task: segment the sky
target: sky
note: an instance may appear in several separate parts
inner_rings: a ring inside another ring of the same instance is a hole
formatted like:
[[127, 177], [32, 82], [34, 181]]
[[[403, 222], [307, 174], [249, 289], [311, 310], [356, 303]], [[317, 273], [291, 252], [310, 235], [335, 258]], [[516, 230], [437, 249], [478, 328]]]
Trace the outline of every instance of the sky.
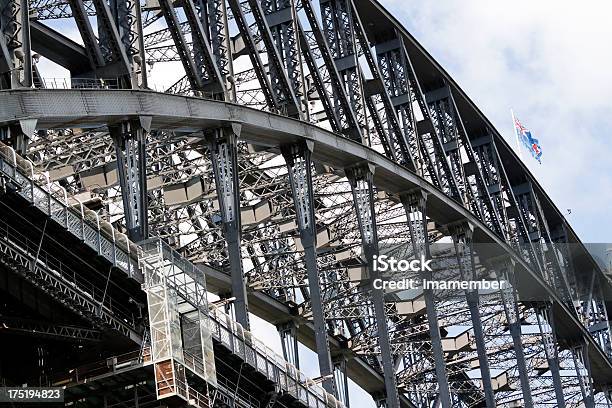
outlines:
[[515, 1], [451, 0], [426, 1], [382, 0], [382, 4], [388, 9], [448, 72], [512, 146], [516, 149], [510, 110], [514, 109], [515, 114], [540, 142], [543, 151], [542, 164], [532, 159], [528, 151], [523, 149], [523, 160], [557, 206], [564, 214], [583, 242], [612, 242], [612, 68], [612, 26], [609, 22], [612, 6], [611, 1], [521, 0]]
[[[612, 242], [612, 121], [612, 24], [608, 23], [612, 12], [612, 2], [608, 0], [591, 0], [587, 2], [560, 0], [518, 0], [512, 1], [456, 0], [419, 1], [415, 0], [381, 0], [382, 4], [389, 10], [447, 71], [516, 150], [510, 109], [540, 142], [543, 152], [541, 166], [524, 149], [523, 160], [584, 242]], [[253, 317], [253, 332], [280, 353], [280, 342], [275, 330], [269, 323]], [[315, 354], [301, 347], [302, 370], [309, 376], [319, 376]], [[357, 408], [374, 407], [368, 394], [351, 385], [351, 405]], [[62, 31], [76, 33], [75, 27], [62, 26]], [[49, 70], [62, 73], [49, 66]]]

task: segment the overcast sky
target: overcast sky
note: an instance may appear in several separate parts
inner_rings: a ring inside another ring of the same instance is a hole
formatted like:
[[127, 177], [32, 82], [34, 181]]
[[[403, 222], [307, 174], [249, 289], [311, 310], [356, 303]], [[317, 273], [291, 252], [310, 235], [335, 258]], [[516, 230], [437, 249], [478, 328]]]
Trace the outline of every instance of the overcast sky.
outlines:
[[572, 211], [566, 217], [584, 242], [612, 242], [612, 139], [612, 25], [609, 20], [612, 13], [612, 2], [607, 0], [583, 2], [560, 0], [516, 1], [448, 0], [426, 1], [382, 0], [382, 2], [450, 74], [493, 123], [501, 134], [516, 148], [510, 112], [511, 107], [516, 115], [540, 142], [543, 151], [542, 166], [532, 159], [528, 151], [523, 150], [523, 160], [559, 208], [565, 213]]

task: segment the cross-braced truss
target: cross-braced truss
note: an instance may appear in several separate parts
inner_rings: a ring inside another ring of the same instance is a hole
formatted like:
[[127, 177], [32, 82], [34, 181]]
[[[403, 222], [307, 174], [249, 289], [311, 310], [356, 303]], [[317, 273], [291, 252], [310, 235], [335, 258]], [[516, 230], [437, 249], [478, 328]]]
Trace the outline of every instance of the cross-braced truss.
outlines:
[[[604, 384], [593, 382], [589, 357], [596, 346], [607, 363], [612, 351], [602, 275], [575, 271], [572, 250], [563, 246], [576, 238], [529, 174], [507, 165], [514, 159], [493, 128], [463, 121], [464, 94], [442, 74], [426, 72], [418, 46], [376, 5], [354, 0], [224, 0], [146, 1], [64, 0], [24, 1], [6, 0], [2, 4], [2, 45], [7, 51], [0, 64], [11, 68], [2, 77], [2, 88], [43, 87], [44, 77], [28, 57], [31, 49], [62, 65], [54, 50], [70, 48], [83, 59], [69, 66], [71, 77], [66, 87], [146, 89], [151, 65], [180, 62], [166, 93], [218, 100], [236, 111], [235, 121], [202, 127], [152, 127], [149, 114], [95, 127], [76, 124], [27, 132], [27, 126], [8, 124], [0, 134], [27, 154], [38, 170], [48, 172], [49, 178], [134, 239], [157, 235], [191, 261], [231, 274], [235, 317], [248, 328], [247, 292], [261, 292], [295, 310], [294, 320], [313, 321], [316, 347], [324, 388], [350, 402], [342, 384], [342, 358], [360, 358], [385, 380], [374, 398], [392, 408], [404, 403], [419, 407], [526, 406], [602, 406], [608, 402]], [[373, 183], [376, 168], [364, 162], [333, 169], [323, 160], [311, 160], [313, 145], [307, 134], [274, 146], [241, 137], [239, 105], [286, 116], [315, 125], [366, 147], [422, 180], [419, 189], [392, 192]], [[382, 296], [369, 285], [375, 276], [372, 257], [382, 253], [400, 258], [431, 256], [434, 266], [429, 279], [497, 279], [513, 283], [504, 289], [485, 292], [470, 290], [391, 291]], [[530, 271], [558, 296], [523, 302], [518, 269]], [[451, 203], [470, 217], [453, 221], [429, 209], [428, 189], [440, 190]], [[508, 245], [509, 254], [488, 259], [474, 233], [474, 224], [483, 225], [494, 239]], [[554, 325], [566, 312], [584, 327], [586, 338], [560, 339]], [[73, 21], [81, 38], [71, 40], [54, 31], [47, 20]], [[44, 26], [51, 45], [24, 37], [24, 30], [40, 33]], [[31, 10], [32, 27], [21, 15], [24, 4]], [[330, 353], [330, 337], [346, 349]]]

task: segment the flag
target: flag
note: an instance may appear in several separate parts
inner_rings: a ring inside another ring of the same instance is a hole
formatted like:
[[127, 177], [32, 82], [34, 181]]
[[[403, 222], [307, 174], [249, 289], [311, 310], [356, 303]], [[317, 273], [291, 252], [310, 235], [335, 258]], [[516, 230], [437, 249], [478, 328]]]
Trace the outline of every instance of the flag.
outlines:
[[518, 118], [514, 118], [514, 122], [515, 130], [517, 137], [520, 141], [530, 152], [533, 157], [541, 164], [542, 149], [539, 143], [538, 139], [534, 138], [531, 133], [527, 128], [522, 125]]

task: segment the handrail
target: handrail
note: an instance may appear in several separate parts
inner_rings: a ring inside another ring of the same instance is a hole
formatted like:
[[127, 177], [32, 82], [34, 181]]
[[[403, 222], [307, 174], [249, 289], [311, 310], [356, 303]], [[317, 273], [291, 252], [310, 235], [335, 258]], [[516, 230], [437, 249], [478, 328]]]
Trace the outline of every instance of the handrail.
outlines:
[[48, 386], [62, 386], [67, 387], [107, 373], [113, 372], [126, 367], [142, 365], [147, 365], [151, 363], [150, 354], [150, 347], [145, 347], [141, 357], [140, 350], [134, 351], [111, 357], [71, 369], [68, 373], [57, 375], [49, 379]]
[[[235, 343], [236, 339], [245, 346], [250, 346], [255, 353], [274, 365], [281, 375], [290, 380], [296, 392], [295, 397], [301, 400], [299, 391], [300, 387], [326, 406], [337, 407], [343, 407], [343, 404], [317, 384], [310, 381], [307, 376], [264, 343], [252, 335], [251, 332], [244, 330], [240, 324], [232, 319], [229, 315], [221, 311], [217, 308], [211, 308], [209, 315], [210, 320], [220, 329], [211, 328], [213, 335], [219, 341], [227, 346], [221, 335], [220, 328], [232, 335], [234, 341], [229, 341], [230, 345]], [[244, 346], [242, 349], [243, 356], [246, 360], [246, 352]], [[255, 368], [259, 370], [257, 363], [257, 357], [255, 357]], [[289, 388], [289, 382], [287, 382], [287, 388]]]
[[[0, 142], [0, 165], [0, 171], [8, 174], [13, 180], [21, 184], [19, 194], [30, 201], [66, 229], [84, 241], [100, 255], [104, 257], [116, 267], [124, 271], [131, 277], [139, 272], [136, 259], [137, 247], [123, 234], [115, 230], [111, 223], [101, 222], [97, 213], [85, 207], [82, 202], [75, 197], [79, 211], [70, 204], [66, 190], [55, 182], [50, 182], [47, 175], [43, 173], [34, 173], [34, 167], [31, 162], [21, 157], [10, 147]], [[88, 242], [85, 232], [87, 226], [93, 229], [97, 234], [96, 242]], [[80, 220], [80, 231], [73, 231], [70, 221], [70, 213]], [[107, 241], [113, 253], [104, 253], [102, 246], [102, 239]], [[53, 205], [61, 206], [60, 215], [65, 211], [65, 216], [60, 218], [59, 214], [55, 214], [52, 210]], [[44, 204], [38, 201], [36, 194], [42, 194], [46, 195]], [[42, 178], [47, 182], [39, 183], [35, 178]], [[123, 263], [118, 262], [118, 258], [126, 259]], [[6, 173], [11, 169], [11, 174]], [[124, 237], [118, 240], [117, 237]], [[133, 244], [135, 248], [130, 248]]]

